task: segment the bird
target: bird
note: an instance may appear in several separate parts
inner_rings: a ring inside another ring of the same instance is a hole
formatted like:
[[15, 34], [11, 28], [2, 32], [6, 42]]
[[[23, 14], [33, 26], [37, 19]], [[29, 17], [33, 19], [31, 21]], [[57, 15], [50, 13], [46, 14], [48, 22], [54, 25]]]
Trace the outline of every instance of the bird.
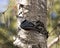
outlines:
[[[41, 46], [41, 44], [44, 45], [45, 47], [46, 48], [46, 45], [45, 44], [46, 44], [46, 38], [48, 38], [48, 33], [47, 30], [45, 29], [43, 22], [40, 21], [36, 21], [35, 24], [33, 22], [31, 22], [25, 19], [24, 21], [21, 22], [20, 27], [21, 27], [21, 30], [18, 32], [17, 36], [14, 42], [12, 43], [21, 48], [43, 48], [43, 46]], [[47, 37], [45, 38], [45, 37]], [[45, 43], [45, 44], [44, 43]]]
[[40, 33], [46, 36], [47, 39], [48, 37], [48, 32], [44, 26], [43, 22], [39, 21], [35, 21], [37, 22], [35, 24], [27, 20], [25, 20], [21, 23], [20, 27], [25, 30], [34, 30], [39, 32], [37, 33]]

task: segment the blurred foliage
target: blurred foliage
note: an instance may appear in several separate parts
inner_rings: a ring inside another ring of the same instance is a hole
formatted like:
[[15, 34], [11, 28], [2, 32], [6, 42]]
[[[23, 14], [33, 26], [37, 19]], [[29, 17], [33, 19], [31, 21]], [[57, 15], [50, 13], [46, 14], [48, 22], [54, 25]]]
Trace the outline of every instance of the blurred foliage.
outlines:
[[16, 29], [17, 31], [16, 26], [16, 18], [17, 10], [15, 2], [14, 1], [16, 0], [10, 0], [10, 3], [8, 8], [7, 11], [4, 12], [4, 14], [0, 14], [0, 48], [19, 48], [15, 46], [13, 44], [13, 35], [17, 34], [16, 33]]
[[[16, 23], [17, 25], [16, 13], [17, 15], [17, 8], [15, 2], [15, 0], [10, 0], [10, 3], [8, 9], [4, 14], [0, 14], [0, 48], [19, 48], [13, 45], [13, 37], [12, 39], [13, 35], [15, 35], [17, 30], [16, 25], [17, 27]], [[49, 32], [48, 44], [55, 38], [57, 37], [60, 32], [60, 29], [57, 28], [60, 27], [56, 25], [60, 24], [60, 0], [47, 0], [47, 9], [48, 7], [47, 11], [48, 9], [47, 14], [47, 18], [48, 16], [47, 21], [47, 29]], [[59, 44], [60, 41], [58, 41], [58, 42], [51, 46], [51, 48], [60, 48], [60, 42]]]
[[[48, 0], [47, 6], [48, 8], [48, 12], [47, 10], [48, 14], [47, 12], [48, 16], [47, 15], [48, 18], [47, 25], [47, 29], [49, 32], [48, 44], [54, 39], [60, 35], [60, 0]], [[52, 48], [60, 48], [60, 39], [55, 43], [53, 43], [55, 44], [50, 47]], [[58, 25], [59, 23], [59, 27]], [[58, 30], [58, 28], [59, 28], [59, 29]]]

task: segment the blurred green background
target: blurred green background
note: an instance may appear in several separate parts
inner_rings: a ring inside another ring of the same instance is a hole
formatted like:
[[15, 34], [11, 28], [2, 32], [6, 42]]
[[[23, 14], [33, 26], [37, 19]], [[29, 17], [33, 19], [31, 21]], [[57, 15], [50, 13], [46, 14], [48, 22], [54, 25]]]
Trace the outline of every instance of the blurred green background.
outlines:
[[13, 35], [17, 34], [16, 33], [16, 16], [17, 10], [15, 2], [15, 0], [10, 0], [10, 2], [7, 10], [2, 14], [0, 14], [0, 48], [18, 48], [14, 46], [13, 43]]
[[[17, 9], [16, 5], [15, 0], [10, 0], [10, 1], [7, 11], [4, 12], [4, 14], [0, 14], [0, 48], [19, 48], [15, 46], [13, 44], [13, 36], [16, 35], [17, 30], [16, 26], [17, 18], [16, 20]], [[47, 0], [47, 29], [49, 32], [48, 44], [49, 44], [55, 39], [58, 37], [59, 37], [60, 33], [60, 0]], [[60, 38], [49, 47], [51, 48], [60, 48]]]

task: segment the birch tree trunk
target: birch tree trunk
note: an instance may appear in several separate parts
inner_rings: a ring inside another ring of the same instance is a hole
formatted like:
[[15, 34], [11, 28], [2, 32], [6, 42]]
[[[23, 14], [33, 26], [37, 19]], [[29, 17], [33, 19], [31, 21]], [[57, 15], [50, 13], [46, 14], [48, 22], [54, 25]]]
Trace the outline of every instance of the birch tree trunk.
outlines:
[[21, 22], [25, 20], [27, 20], [35, 24], [36, 21], [40, 21], [44, 23], [44, 26], [46, 26], [46, 23], [47, 19], [46, 21], [47, 17], [47, 0], [18, 0], [17, 3], [18, 12], [17, 21], [18, 22], [17, 25], [18, 30], [17, 34], [18, 35], [14, 37], [15, 40], [13, 44], [18, 46], [20, 48], [47, 48], [47, 41], [45, 40], [47, 40], [45, 36], [45, 35], [42, 34], [37, 32], [38, 31], [30, 30], [25, 30], [20, 27]]

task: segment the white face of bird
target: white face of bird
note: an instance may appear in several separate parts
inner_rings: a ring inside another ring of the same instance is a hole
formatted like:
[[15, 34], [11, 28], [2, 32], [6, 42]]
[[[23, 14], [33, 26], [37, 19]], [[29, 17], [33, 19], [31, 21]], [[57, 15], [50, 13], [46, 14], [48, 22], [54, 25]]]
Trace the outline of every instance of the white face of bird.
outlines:
[[27, 13], [30, 11], [27, 9], [26, 10], [26, 6], [29, 6], [30, 4], [30, 0], [18, 0], [17, 9], [18, 7], [18, 13], [17, 13], [19, 17], [20, 17], [18, 21], [19, 22], [19, 26], [21, 22], [25, 20], [26, 14]]
[[[31, 0], [18, 0], [18, 1], [17, 5], [18, 3], [17, 9], [18, 7], [18, 12], [19, 16], [23, 16], [23, 14], [28, 12], [28, 10], [24, 8], [27, 8], [25, 7], [31, 5], [30, 2], [31, 4]], [[20, 15], [20, 13], [21, 13], [21, 14]]]

